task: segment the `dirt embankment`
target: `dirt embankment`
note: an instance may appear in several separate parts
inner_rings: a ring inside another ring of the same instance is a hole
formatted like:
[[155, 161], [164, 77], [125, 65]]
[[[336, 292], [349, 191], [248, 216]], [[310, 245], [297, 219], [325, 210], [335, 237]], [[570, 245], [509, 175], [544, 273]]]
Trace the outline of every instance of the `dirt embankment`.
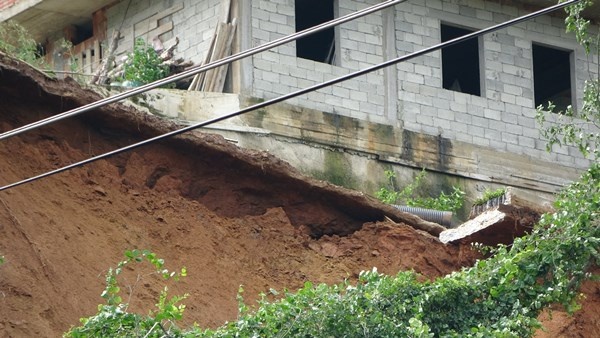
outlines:
[[[0, 251], [8, 262], [0, 267], [0, 335], [8, 337], [59, 336], [81, 317], [95, 313], [107, 268], [122, 259], [123, 251], [136, 248], [152, 250], [165, 259], [169, 268], [187, 267], [189, 276], [170, 288], [170, 294], [189, 293], [185, 322], [214, 327], [235, 318], [237, 313], [236, 293], [240, 285], [244, 285], [246, 300], [253, 301], [258, 293], [270, 289], [295, 289], [307, 281], [333, 283], [356, 277], [361, 270], [375, 268], [390, 275], [405, 269], [413, 269], [428, 277], [440, 276], [472, 262], [473, 253], [458, 246], [443, 245], [435, 237], [406, 225], [382, 221], [385, 214], [399, 222], [405, 216], [394, 213], [363, 195], [304, 177], [288, 165], [266, 153], [241, 150], [217, 136], [197, 133], [151, 145], [0, 193]], [[6, 184], [144, 139], [176, 126], [118, 105], [98, 110], [17, 136], [0, 142], [0, 184]], [[0, 55], [0, 131], [5, 131], [98, 99], [96, 94], [81, 89], [74, 83], [51, 80]], [[163, 283], [145, 269], [127, 271], [123, 279], [125, 300], [129, 298], [132, 309], [151, 309]], [[559, 321], [553, 332], [559, 332], [568, 323], [568, 333], [592, 338], [588, 325], [599, 325], [585, 310], [586, 317]], [[595, 283], [586, 292], [595, 296], [593, 314], [598, 307], [598, 289]]]

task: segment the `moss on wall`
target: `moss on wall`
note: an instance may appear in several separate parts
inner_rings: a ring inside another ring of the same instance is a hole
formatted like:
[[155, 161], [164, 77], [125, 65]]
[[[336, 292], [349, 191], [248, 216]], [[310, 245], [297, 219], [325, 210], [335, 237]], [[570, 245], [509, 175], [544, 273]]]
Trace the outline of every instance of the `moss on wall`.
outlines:
[[320, 172], [316, 171], [312, 173], [312, 176], [318, 179], [324, 180], [334, 184], [352, 189], [358, 189], [358, 180], [354, 177], [351, 164], [350, 163], [344, 152], [334, 151], [329, 150], [324, 152], [323, 171]]

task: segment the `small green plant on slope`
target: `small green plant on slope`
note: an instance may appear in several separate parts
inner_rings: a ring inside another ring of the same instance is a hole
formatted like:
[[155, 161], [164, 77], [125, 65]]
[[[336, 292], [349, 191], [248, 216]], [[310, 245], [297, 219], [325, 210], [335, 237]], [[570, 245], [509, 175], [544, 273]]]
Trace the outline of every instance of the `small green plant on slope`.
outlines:
[[499, 188], [495, 190], [490, 190], [486, 188], [483, 194], [483, 196], [477, 199], [473, 202], [473, 205], [482, 205], [486, 203], [486, 202], [504, 195], [507, 191], [506, 188]]
[[14, 21], [10, 20], [5, 22], [0, 22], [0, 51], [1, 51], [13, 57], [26, 62], [37, 67], [41, 67], [45, 65], [44, 59], [40, 57], [38, 50], [38, 45], [26, 29]]
[[426, 171], [422, 170], [415, 178], [413, 182], [406, 186], [401, 190], [397, 190], [395, 183], [395, 173], [388, 169], [385, 174], [390, 183], [391, 189], [384, 187], [380, 188], [375, 194], [378, 199], [385, 203], [392, 204], [402, 203], [414, 207], [418, 207], [437, 210], [450, 211], [456, 211], [460, 209], [464, 202], [464, 197], [465, 193], [458, 187], [453, 187], [453, 191], [447, 194], [442, 191], [437, 198], [428, 197], [424, 198], [416, 196], [419, 189], [422, 185], [422, 182], [426, 176]]
[[131, 81], [133, 84], [140, 85], [150, 83], [168, 76], [168, 68], [161, 64], [161, 59], [152, 46], [148, 44], [142, 39], [138, 38], [135, 42], [134, 51], [128, 55], [128, 59], [125, 65], [123, 78], [127, 81]]
[[164, 268], [164, 260], [157, 257], [155, 253], [145, 250], [132, 250], [125, 253], [126, 259], [118, 263], [116, 268], [110, 268], [106, 275], [106, 286], [100, 297], [105, 298], [105, 304], [98, 305], [98, 313], [91, 317], [81, 319], [81, 326], [72, 328], [63, 336], [76, 338], [91, 337], [117, 337], [126, 336], [149, 337], [161, 337], [175, 335], [181, 332], [174, 323], [182, 318], [185, 307], [181, 302], [187, 295], [173, 297], [169, 299], [167, 295], [168, 288], [165, 286], [161, 292], [155, 310], [146, 316], [128, 312], [128, 304], [123, 303], [117, 278], [122, 272], [125, 266], [132, 263], [146, 261], [150, 263], [165, 280], [173, 279], [177, 281], [180, 277], [186, 276], [187, 272], [185, 268], [178, 272], [172, 272]]

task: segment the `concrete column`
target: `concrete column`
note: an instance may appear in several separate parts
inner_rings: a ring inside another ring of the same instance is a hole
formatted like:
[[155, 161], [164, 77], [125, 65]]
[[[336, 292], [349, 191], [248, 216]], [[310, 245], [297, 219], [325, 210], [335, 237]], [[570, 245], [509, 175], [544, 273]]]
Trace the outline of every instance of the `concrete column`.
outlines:
[[[253, 47], [252, 44], [252, 2], [243, 0], [234, 0], [235, 8], [237, 12], [236, 15], [238, 21], [238, 25], [234, 48], [234, 53], [247, 50]], [[248, 57], [233, 63], [233, 73], [234, 77], [233, 86], [233, 92], [239, 94], [252, 94], [253, 72], [254, 72], [253, 61], [253, 57]]]
[[[398, 87], [398, 71], [396, 66], [391, 66], [384, 69], [385, 96], [384, 109], [384, 115], [385, 117], [391, 125], [396, 126], [398, 122]], [[383, 56], [386, 61], [397, 57], [395, 21], [396, 9], [393, 7], [383, 9], [382, 15], [383, 29]]]

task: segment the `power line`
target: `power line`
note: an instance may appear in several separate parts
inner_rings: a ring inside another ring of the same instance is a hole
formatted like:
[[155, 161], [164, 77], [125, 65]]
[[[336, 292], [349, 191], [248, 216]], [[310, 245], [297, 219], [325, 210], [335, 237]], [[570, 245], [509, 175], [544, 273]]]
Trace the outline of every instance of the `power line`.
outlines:
[[160, 80], [134, 88], [110, 97], [96, 101], [74, 109], [40, 120], [14, 129], [0, 134], [0, 141], [30, 130], [43, 126], [116, 102], [150, 90], [223, 65], [245, 58], [298, 39], [361, 17], [407, 1], [408, 0], [389, 0], [378, 4], [304, 30], [272, 41], [267, 43], [230, 56], [208, 64], [192, 68], [181, 73], [175, 74]]
[[102, 159], [124, 152], [161, 140], [212, 124], [262, 108], [329, 86], [375, 71], [400, 62], [406, 61], [439, 49], [460, 43], [467, 40], [537, 17], [578, 2], [582, 0], [570, 0], [493, 26], [435, 45], [407, 55], [398, 57], [376, 65], [327, 81], [272, 99], [250, 106], [246, 108], [180, 129], [156, 136], [152, 138], [139, 142], [78, 162], [32, 177], [10, 184], [0, 187], [0, 191], [2, 191], [65, 171]]

